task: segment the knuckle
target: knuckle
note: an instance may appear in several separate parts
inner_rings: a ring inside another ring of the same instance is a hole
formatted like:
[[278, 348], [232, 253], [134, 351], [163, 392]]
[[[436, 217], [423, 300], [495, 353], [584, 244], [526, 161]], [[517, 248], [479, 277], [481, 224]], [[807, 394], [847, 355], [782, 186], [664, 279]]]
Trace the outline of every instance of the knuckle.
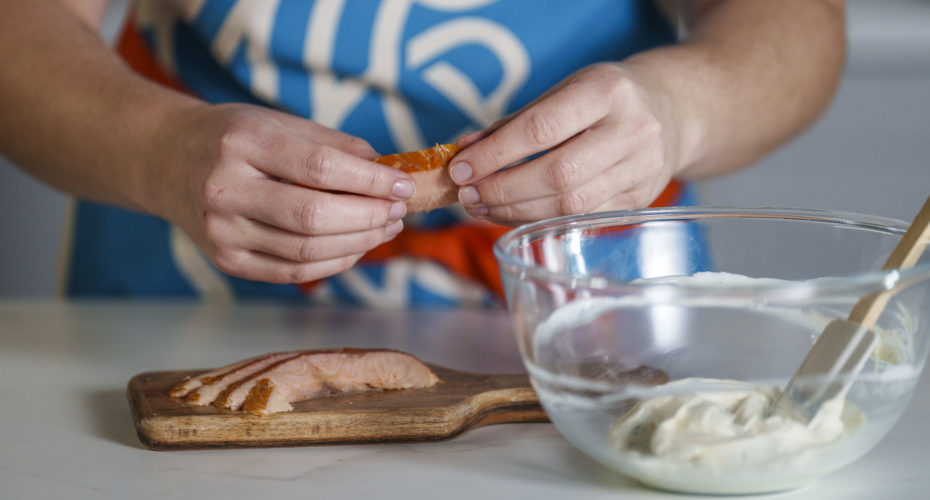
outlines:
[[609, 83], [606, 91], [609, 96], [623, 100], [629, 97], [634, 92], [634, 84], [632, 80], [623, 74], [613, 75], [608, 80]]
[[617, 68], [614, 64], [606, 63], [597, 63], [592, 66], [592, 73], [597, 74], [614, 74]]
[[239, 276], [243, 273], [244, 254], [233, 250], [219, 248], [215, 254], [213, 260], [218, 269], [227, 274]]
[[322, 216], [323, 208], [320, 201], [315, 199], [311, 199], [295, 205], [293, 217], [297, 228], [306, 234], [315, 234], [319, 229], [321, 224], [320, 219]]
[[217, 175], [213, 174], [206, 177], [201, 185], [201, 196], [204, 201], [205, 206], [210, 209], [219, 210], [225, 206], [227, 200], [226, 183]]
[[580, 72], [579, 77], [575, 81], [595, 82], [609, 82], [617, 78], [618, 69], [615, 65], [607, 63], [597, 63], [588, 67], [584, 70]]
[[503, 205], [507, 205], [510, 202], [507, 190], [502, 182], [489, 182], [488, 186], [491, 192], [491, 196], [487, 199], [482, 194], [481, 199], [485, 200], [485, 203], [491, 203]]
[[335, 171], [335, 166], [334, 151], [326, 147], [318, 147], [305, 157], [305, 162], [304, 169], [312, 184], [318, 186], [323, 187], [329, 185], [331, 179]]
[[355, 136], [348, 136], [346, 144], [346, 148], [351, 151], [359, 153], [369, 153], [372, 149], [369, 143], [365, 140], [359, 137]]
[[643, 208], [649, 205], [651, 201], [648, 196], [645, 190], [639, 189], [633, 189], [622, 194], [622, 201], [624, 205], [624, 208]]
[[589, 197], [585, 192], [578, 190], [572, 190], [559, 195], [557, 199], [557, 209], [559, 215], [571, 215], [584, 213], [587, 207]]
[[284, 283], [303, 283], [333, 275], [346, 270], [353, 266], [358, 259], [360, 259], [362, 254], [357, 255], [342, 257], [323, 263], [307, 263], [288, 266], [281, 269], [279, 274], [277, 280]]
[[289, 283], [301, 283], [311, 281], [319, 277], [314, 274], [311, 266], [305, 265], [296, 265], [291, 267], [284, 273], [282, 273], [282, 281]]
[[494, 170], [504, 167], [508, 162], [507, 156], [507, 151], [512, 148], [509, 143], [504, 134], [492, 134], [486, 141], [477, 143], [473, 148], [466, 151], [473, 156], [468, 157], [475, 160], [470, 162], [477, 166], [485, 165], [492, 166]]
[[202, 222], [204, 234], [210, 244], [219, 247], [224, 239], [224, 232], [222, 229], [222, 225], [218, 219], [208, 214], [205, 214]]
[[494, 166], [496, 170], [505, 167], [510, 162], [509, 159], [508, 151], [510, 147], [504, 140], [499, 140], [495, 142], [495, 147], [491, 148], [487, 153], [488, 160], [488, 164]]
[[522, 204], [500, 206], [491, 208], [489, 215], [489, 220], [510, 225], [514, 225], [537, 221], [553, 215], [550, 213], [544, 213], [538, 209], [540, 208], [533, 204]]
[[386, 182], [387, 178], [382, 175], [382, 169], [370, 168], [372, 169], [366, 169], [362, 180], [366, 185], [367, 192], [374, 193], [382, 193], [386, 191], [390, 192], [390, 188], [383, 185], [391, 186]]
[[523, 212], [516, 207], [509, 205], [503, 205], [505, 206], [498, 207], [492, 212], [492, 216], [499, 220], [506, 221], [520, 221], [525, 218]]
[[552, 145], [556, 139], [557, 135], [557, 131], [556, 124], [553, 117], [540, 113], [529, 111], [526, 117], [526, 133], [536, 146], [543, 147], [547, 147]]
[[300, 262], [308, 262], [315, 261], [319, 253], [319, 246], [313, 238], [302, 238], [298, 244], [297, 253], [297, 257]]
[[573, 187], [577, 185], [581, 176], [580, 173], [580, 166], [576, 159], [569, 157], [563, 157], [551, 162], [548, 167], [548, 175], [552, 188], [558, 191]]
[[226, 121], [221, 128], [219, 134], [219, 152], [221, 157], [226, 157], [230, 155], [235, 154], [242, 149], [243, 145], [251, 142], [255, 128], [255, 126], [251, 124], [252, 120], [235, 116]]
[[356, 253], [358, 254], [349, 255], [341, 258], [339, 264], [338, 269], [334, 272], [341, 272], [346, 270], [352, 267], [363, 257], [364, 253]]

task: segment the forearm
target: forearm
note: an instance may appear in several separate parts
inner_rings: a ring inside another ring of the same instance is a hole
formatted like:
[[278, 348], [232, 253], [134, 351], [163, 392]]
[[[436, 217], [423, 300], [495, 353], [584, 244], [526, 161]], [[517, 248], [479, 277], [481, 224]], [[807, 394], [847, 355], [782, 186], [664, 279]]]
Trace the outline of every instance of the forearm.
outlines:
[[148, 212], [159, 212], [149, 188], [152, 172], [145, 163], [149, 157], [160, 128], [183, 110], [203, 104], [199, 101], [148, 81], [132, 72], [100, 38], [94, 22], [99, 22], [104, 2], [75, 2], [80, 8], [71, 8], [58, 1], [40, 0], [0, 0], [0, 59], [5, 63], [0, 80], [0, 148], [7, 156], [37, 177], [61, 190], [86, 198]]
[[662, 105], [681, 125], [678, 137], [677, 175], [686, 178], [697, 178], [725, 173], [749, 164], [798, 133], [815, 120], [829, 104], [840, 77], [845, 57], [844, 7], [842, 1], [818, 0], [720, 0], [703, 2], [697, 6], [689, 37], [680, 44], [642, 53], [624, 62], [661, 89]]

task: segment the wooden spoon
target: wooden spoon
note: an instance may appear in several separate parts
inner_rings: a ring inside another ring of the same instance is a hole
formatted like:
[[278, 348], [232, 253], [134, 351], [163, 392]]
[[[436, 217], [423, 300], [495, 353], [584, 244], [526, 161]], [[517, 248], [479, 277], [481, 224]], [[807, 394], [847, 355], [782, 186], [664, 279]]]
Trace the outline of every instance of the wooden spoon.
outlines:
[[[846, 392], [867, 360], [878, 341], [878, 336], [872, 329], [890, 299], [902, 287], [895, 286], [867, 295], [854, 306], [846, 320], [837, 319], [829, 323], [818, 338], [780, 396], [769, 409], [767, 415], [773, 414], [782, 405], [788, 404], [803, 418], [809, 420], [813, 418], [823, 403]], [[883, 272], [914, 267], [930, 241], [930, 198], [928, 198], [882, 268]]]

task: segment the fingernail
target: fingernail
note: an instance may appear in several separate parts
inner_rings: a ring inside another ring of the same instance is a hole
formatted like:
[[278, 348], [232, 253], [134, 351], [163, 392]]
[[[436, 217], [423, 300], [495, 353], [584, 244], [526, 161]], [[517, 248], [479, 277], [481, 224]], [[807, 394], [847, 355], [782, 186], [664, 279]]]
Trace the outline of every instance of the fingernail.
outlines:
[[389, 219], [393, 221], [401, 219], [406, 213], [406, 205], [402, 202], [398, 201], [391, 204], [389, 215]]
[[480, 201], [480, 196], [478, 192], [475, 187], [471, 186], [465, 186], [459, 190], [459, 198], [460, 202], [464, 205], [477, 205]]
[[464, 162], [460, 162], [453, 164], [450, 168], [450, 174], [453, 180], [457, 183], [462, 183], [468, 180], [472, 177], [473, 173], [472, 167], [468, 163]]
[[488, 215], [489, 211], [488, 207], [482, 206], [474, 206], [470, 207], [465, 207], [466, 212], [473, 216], [479, 217]]
[[395, 182], [392, 188], [392, 194], [399, 198], [407, 199], [413, 196], [415, 192], [415, 186], [413, 182], [406, 179], [402, 179]]
[[402, 231], [404, 225], [402, 220], [398, 220], [386, 226], [385, 233], [385, 241], [393, 238]]

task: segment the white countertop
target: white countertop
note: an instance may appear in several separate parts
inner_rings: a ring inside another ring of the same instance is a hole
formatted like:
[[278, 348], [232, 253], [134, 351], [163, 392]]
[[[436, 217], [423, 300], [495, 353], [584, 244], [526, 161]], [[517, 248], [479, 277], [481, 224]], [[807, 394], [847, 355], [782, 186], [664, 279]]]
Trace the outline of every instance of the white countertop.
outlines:
[[[505, 312], [455, 311], [395, 312], [321, 310], [308, 307], [253, 304], [225, 308], [179, 303], [76, 303], [0, 300], [0, 497], [7, 499], [74, 498], [254, 498], [264, 496], [310, 498], [535, 498], [694, 498], [648, 490], [604, 468], [573, 449], [549, 424], [506, 424], [475, 429], [451, 441], [433, 443], [200, 451], [152, 451], [142, 447], [136, 436], [124, 391], [129, 378], [141, 371], [214, 367], [258, 353], [284, 349], [342, 347], [390, 347], [408, 351], [430, 362], [473, 372], [508, 373], [523, 371]], [[780, 499], [925, 498], [930, 488], [930, 381], [926, 373], [908, 410], [891, 434], [864, 458], [802, 490], [776, 496]]]

